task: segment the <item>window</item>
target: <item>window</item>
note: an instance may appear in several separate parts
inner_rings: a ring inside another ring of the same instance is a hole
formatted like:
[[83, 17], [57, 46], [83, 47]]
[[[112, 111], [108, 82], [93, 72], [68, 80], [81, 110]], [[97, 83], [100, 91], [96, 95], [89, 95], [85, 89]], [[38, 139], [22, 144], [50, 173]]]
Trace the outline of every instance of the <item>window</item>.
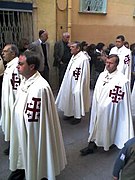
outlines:
[[[32, 14], [32, 8], [31, 10], [32, 4], [25, 3], [5, 2], [0, 2], [0, 49], [3, 49], [4, 45], [8, 43], [14, 43], [18, 46], [19, 45], [19, 41], [23, 38], [26, 38], [30, 41], [28, 42], [32, 42], [33, 37], [33, 33]], [[30, 8], [28, 10], [28, 8], [30, 4]]]
[[107, 0], [80, 0], [80, 12], [87, 13], [99, 13], [106, 14], [106, 12]]

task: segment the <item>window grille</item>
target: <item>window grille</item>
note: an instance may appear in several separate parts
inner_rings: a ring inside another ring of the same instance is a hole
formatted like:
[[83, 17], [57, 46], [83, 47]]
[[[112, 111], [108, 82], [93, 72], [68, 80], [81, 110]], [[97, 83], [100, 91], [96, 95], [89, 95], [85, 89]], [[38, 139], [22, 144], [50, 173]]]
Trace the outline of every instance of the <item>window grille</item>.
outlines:
[[107, 0], [80, 0], [80, 12], [87, 13], [99, 13], [106, 14], [106, 12]]
[[26, 38], [30, 41], [28, 42], [32, 42], [33, 38], [32, 18], [32, 14], [31, 12], [27, 12], [11, 11], [0, 11], [0, 46], [1, 50], [5, 45], [5, 44], [10, 43], [15, 43], [17, 46], [19, 42], [22, 38]]

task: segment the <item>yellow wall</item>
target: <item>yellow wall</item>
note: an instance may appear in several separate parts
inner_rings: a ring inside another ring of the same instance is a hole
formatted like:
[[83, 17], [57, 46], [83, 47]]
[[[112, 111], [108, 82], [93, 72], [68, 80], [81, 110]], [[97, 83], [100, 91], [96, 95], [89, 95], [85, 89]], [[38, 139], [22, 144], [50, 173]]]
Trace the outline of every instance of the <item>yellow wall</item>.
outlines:
[[35, 22], [37, 27], [36, 28], [35, 26], [37, 34], [36, 32], [35, 37], [36, 38], [38, 37], [38, 33], [39, 29], [47, 29], [47, 30], [49, 34], [49, 41], [52, 42], [53, 42], [56, 36], [56, 10], [55, 12], [56, 7], [55, 0], [37, 0], [36, 3], [37, 15], [36, 13], [37, 18], [36, 20], [34, 19], [36, 22]]
[[[56, 40], [61, 39], [62, 32], [67, 30], [71, 25], [71, 33], [72, 41], [77, 40], [81, 41], [85, 40], [89, 43], [97, 43], [101, 41], [107, 45], [112, 42], [115, 43], [115, 39], [117, 35], [121, 34], [125, 35], [126, 39], [130, 43], [134, 43], [135, 32], [134, 28], [135, 22], [135, 18], [133, 18], [133, 14], [135, 6], [135, 0], [107, 0], [107, 15], [95, 14], [90, 14], [79, 13], [79, 0], [33, 0], [35, 6], [34, 11], [34, 38], [36, 39], [38, 36], [38, 30], [42, 28], [46, 28], [49, 33], [49, 41], [51, 45], [51, 62], [53, 62], [53, 46]], [[56, 77], [58, 76], [57, 71], [52, 65], [51, 68], [50, 75], [52, 86], [57, 87], [57, 81]], [[67, 9], [63, 8], [65, 3], [68, 3]]]
[[53, 53], [54, 45], [56, 38], [56, 4], [55, 0], [35, 0], [34, 3], [33, 25], [34, 25], [34, 39], [37, 39], [38, 37], [38, 31], [41, 29], [46, 29], [48, 32], [49, 36], [48, 41], [50, 44], [50, 62], [51, 66], [50, 71], [50, 78], [51, 86], [54, 87], [56, 86], [56, 81], [54, 77], [56, 76], [55, 73], [56, 73], [54, 68], [53, 67]]
[[[35, 40], [39, 38], [38, 35], [39, 30], [42, 29], [47, 29], [48, 33], [49, 33], [49, 37], [48, 41], [50, 44], [50, 66], [51, 64], [50, 73], [50, 81], [53, 88], [54, 88], [54, 90], [57, 85], [58, 81], [56, 78], [58, 73], [57, 73], [56, 69], [53, 68], [53, 54], [54, 44], [56, 40], [56, 4], [56, 0], [8, 0], [6, 1], [18, 2], [22, 2], [26, 3], [29, 2], [33, 4], [33, 37], [34, 35], [33, 40]], [[62, 21], [65, 22], [65, 20]], [[2, 0], [5, 1], [7, 0]]]
[[102, 41], [107, 45], [112, 42], [115, 43], [115, 39], [117, 35], [121, 34], [125, 35], [126, 39], [130, 43], [135, 42], [134, 38], [135, 36], [135, 32], [134, 28], [135, 24], [135, 17], [133, 17], [133, 14], [135, 6], [135, 0], [107, 0], [107, 15], [96, 14], [92, 14], [88, 13], [87, 14], [79, 13], [79, 0], [13, 0], [20, 2], [33, 2], [33, 20], [34, 40], [38, 38], [38, 33], [39, 29], [47, 29], [48, 33], [49, 33], [49, 37], [48, 41], [50, 42], [51, 50], [51, 60], [50, 79], [53, 87], [57, 87], [57, 82], [56, 78], [58, 74], [57, 70], [52, 66], [53, 62], [53, 50], [55, 41], [61, 39], [62, 32], [66, 31], [69, 29], [71, 32], [72, 41], [76, 40], [81, 41], [85, 40], [89, 43], [97, 43]]
[[67, 31], [67, 22], [68, 24], [67, 15], [67, 5], [64, 6], [63, 4], [63, 6], [57, 2], [56, 5], [56, 20], [57, 18], [56, 25], [56, 40], [57, 40], [61, 39], [62, 35], [62, 33]]
[[72, 40], [78, 40], [80, 41], [85, 40], [89, 42], [90, 43], [96, 43], [100, 41], [102, 41], [108, 44], [111, 42], [115, 42], [115, 37], [120, 34], [126, 35], [125, 36], [127, 41], [131, 42], [130, 43], [134, 42], [135, 32], [134, 28], [135, 22], [135, 18], [133, 18], [133, 14], [135, 5], [135, 0], [108, 0], [107, 7], [107, 13], [106, 15], [96, 14], [89, 14], [79, 13], [79, 0], [75, 0], [77, 1], [72, 1]]

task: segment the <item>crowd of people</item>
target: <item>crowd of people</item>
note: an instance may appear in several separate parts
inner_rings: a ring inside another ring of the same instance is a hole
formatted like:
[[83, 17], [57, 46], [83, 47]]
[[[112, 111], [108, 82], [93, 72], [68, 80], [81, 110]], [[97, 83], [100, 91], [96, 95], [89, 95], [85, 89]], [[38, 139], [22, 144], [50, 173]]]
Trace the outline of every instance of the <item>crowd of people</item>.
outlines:
[[[120, 176], [122, 180], [126, 177], [132, 177], [135, 179], [134, 175], [135, 157], [134, 159], [135, 146], [133, 120], [133, 116], [135, 116], [135, 106], [134, 102], [135, 90], [134, 82], [135, 74], [135, 44], [129, 45], [124, 36], [120, 35], [116, 37], [116, 44], [110, 43], [107, 48], [103, 41], [96, 44], [89, 44], [85, 41], [80, 42], [78, 41], [70, 42], [70, 35], [67, 31], [62, 34], [62, 39], [54, 44], [54, 61], [53, 66], [57, 67], [59, 71], [59, 82], [58, 93], [55, 99], [49, 83], [50, 63], [50, 47], [48, 41], [48, 34], [47, 30], [39, 30], [39, 37], [35, 42], [29, 43], [26, 38], [22, 39], [23, 45], [19, 48], [14, 44], [6, 44], [1, 53], [0, 63], [1, 103], [1, 116], [0, 123], [4, 136], [4, 140], [8, 142], [10, 146], [3, 152], [9, 156], [9, 169], [12, 171], [7, 180], [55, 180], [55, 178], [65, 167], [67, 163], [65, 150], [58, 112], [59, 108], [64, 114], [63, 119], [73, 125], [81, 123], [82, 118], [86, 113], [90, 113], [90, 122], [89, 129], [88, 146], [80, 150], [81, 157], [94, 153], [101, 147], [107, 152], [113, 145], [121, 150], [114, 166], [113, 175], [113, 179], [118, 180]], [[94, 89], [92, 104], [90, 109], [90, 89]]]

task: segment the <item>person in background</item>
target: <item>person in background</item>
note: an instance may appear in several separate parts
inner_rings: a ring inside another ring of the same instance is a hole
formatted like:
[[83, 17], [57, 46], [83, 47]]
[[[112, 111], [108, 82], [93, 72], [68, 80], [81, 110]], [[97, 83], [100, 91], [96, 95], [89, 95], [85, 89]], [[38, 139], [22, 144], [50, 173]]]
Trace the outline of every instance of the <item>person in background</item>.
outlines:
[[135, 114], [135, 80], [134, 82], [135, 76], [135, 54], [134, 56], [135, 50], [135, 44], [132, 44], [132, 48], [131, 46], [132, 50], [132, 69], [131, 84], [131, 101], [132, 115], [134, 118]]
[[95, 55], [96, 57], [94, 61], [93, 62], [94, 68], [94, 72], [93, 76], [94, 75], [93, 79], [94, 79], [93, 85], [92, 86], [94, 90], [95, 85], [100, 73], [104, 71], [105, 67], [105, 57], [106, 59], [105, 54], [104, 47], [105, 49], [105, 44], [101, 42], [99, 42], [96, 46], [96, 50]]
[[120, 35], [116, 37], [116, 43], [115, 47], [112, 48], [110, 52], [110, 54], [114, 54], [118, 55], [120, 60], [119, 63], [118, 67], [117, 67], [119, 71], [123, 73], [130, 82], [131, 78], [131, 71], [132, 61], [130, 48], [129, 50], [128, 48], [124, 46], [125, 38], [123, 35]]
[[130, 48], [132, 56], [132, 61], [131, 74], [131, 91], [132, 91], [134, 83], [135, 77], [135, 43], [134, 43], [130, 45]]
[[87, 46], [86, 50], [88, 54], [91, 58], [90, 63], [90, 74], [92, 71], [92, 67], [96, 57], [96, 52], [95, 54], [96, 50], [96, 45], [95, 44], [91, 44]]
[[43, 60], [42, 62], [43, 58], [42, 54], [40, 50], [40, 46], [35, 45], [37, 44], [31, 43], [30, 43], [27, 48], [27, 50], [33, 51], [34, 52], [39, 56], [40, 64], [38, 69], [39, 73], [40, 71], [42, 76], [43, 63], [42, 65]]
[[81, 44], [81, 51], [88, 57], [89, 61], [91, 61], [91, 57], [89, 55], [87, 51], [88, 45], [89, 44], [85, 41], [82, 41]]
[[70, 35], [68, 32], [64, 32], [62, 35], [62, 40], [56, 42], [54, 46], [54, 61], [53, 65], [54, 67], [58, 67], [59, 71], [59, 87], [60, 87], [66, 70], [71, 57], [71, 53], [69, 45]]
[[95, 70], [94, 63], [97, 57], [96, 54], [96, 45], [94, 44], [90, 44], [87, 48], [86, 50], [91, 59], [90, 60], [90, 88], [93, 89], [94, 88], [95, 76]]
[[112, 48], [115, 47], [115, 44], [112, 43], [111, 42], [105, 50], [106, 54], [109, 55]]
[[22, 38], [19, 42], [19, 47], [18, 45], [19, 53], [19, 54], [23, 53], [26, 49], [27, 50], [29, 44], [29, 40], [25, 38]]
[[47, 40], [48, 40], [48, 34], [47, 30], [39, 30], [39, 39], [33, 42], [33, 44], [37, 45], [39, 47], [40, 53], [42, 57], [40, 61], [40, 65], [41, 63], [40, 67], [43, 67], [39, 69], [41, 70], [39, 71], [42, 76], [49, 82], [49, 71], [50, 61], [49, 63], [50, 59], [49, 61], [50, 55], [50, 46]]
[[129, 42], [127, 41], [125, 41], [124, 44], [125, 47], [129, 49], [130, 47]]
[[72, 121], [69, 122], [73, 125], [77, 124], [81, 122], [81, 116], [85, 116], [85, 112], [89, 112], [90, 102], [90, 70], [89, 59], [81, 50], [81, 43], [79, 42], [73, 42], [70, 46], [71, 51], [72, 55], [71, 59], [69, 63], [59, 91], [56, 100], [56, 104], [58, 108], [64, 112], [64, 119], [65, 119], [69, 120], [71, 117]]
[[51, 89], [47, 81], [42, 77], [38, 71], [39, 65], [40, 63], [38, 54], [29, 50], [19, 56], [19, 59], [17, 68], [19, 72], [24, 78], [21, 83], [20, 87], [17, 94], [16, 100], [14, 104], [11, 123], [11, 127], [10, 154], [9, 158], [10, 162], [10, 169], [12, 172], [7, 180], [14, 180], [12, 179], [20, 180], [25, 178], [27, 180], [54, 180], [57, 175], [64, 169], [66, 164], [67, 164], [64, 145], [62, 135], [60, 124], [57, 111], [55, 104], [54, 97]]
[[87, 51], [88, 43], [86, 41], [82, 41], [81, 44], [81, 50], [87, 52], [86, 49]]
[[128, 140], [125, 144], [121, 151], [120, 152], [115, 162], [113, 170], [113, 179], [116, 180], [134, 180], [135, 178], [135, 137], [132, 137], [134, 138]]
[[131, 112], [131, 100], [129, 82], [127, 78], [121, 72], [117, 70], [117, 67], [119, 63], [119, 57], [116, 55], [111, 54], [113, 55], [109, 55], [106, 61], [106, 70], [104, 71], [100, 74], [95, 87], [93, 97], [91, 112], [89, 130], [88, 146], [80, 151], [82, 156], [88, 155], [89, 154], [94, 153], [97, 147], [103, 147], [105, 151], [108, 151], [111, 146], [115, 145], [120, 149], [124, 148], [124, 143], [131, 138], [134, 137], [134, 133], [132, 117]]

